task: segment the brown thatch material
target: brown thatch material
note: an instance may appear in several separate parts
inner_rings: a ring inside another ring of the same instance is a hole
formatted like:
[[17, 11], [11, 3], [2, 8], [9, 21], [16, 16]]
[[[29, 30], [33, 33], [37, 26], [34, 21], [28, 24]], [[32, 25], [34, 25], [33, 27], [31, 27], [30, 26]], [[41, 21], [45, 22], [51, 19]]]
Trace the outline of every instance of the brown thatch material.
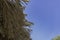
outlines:
[[[21, 4], [20, 5], [20, 0], [15, 0], [15, 3], [14, 1], [6, 0], [0, 0], [0, 40], [31, 40], [30, 37], [30, 33], [25, 29], [27, 28], [23, 28], [26, 26], [25, 22], [27, 22], [23, 20], [25, 20], [25, 16], [23, 12], [23, 8]], [[30, 25], [28, 24], [27, 24], [28, 26]]]

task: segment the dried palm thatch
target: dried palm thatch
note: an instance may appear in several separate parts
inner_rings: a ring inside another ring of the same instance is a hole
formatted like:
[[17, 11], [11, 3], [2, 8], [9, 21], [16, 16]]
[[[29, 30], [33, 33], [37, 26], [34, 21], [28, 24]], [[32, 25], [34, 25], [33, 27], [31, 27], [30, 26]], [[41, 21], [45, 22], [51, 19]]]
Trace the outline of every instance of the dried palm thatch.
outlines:
[[[23, 12], [23, 6], [21, 5], [21, 3], [20, 3], [21, 1], [20, 0], [0, 0], [0, 40], [32, 40], [30, 39], [30, 32], [26, 30], [27, 28], [24, 28], [25, 26], [29, 26], [31, 23], [27, 21], [24, 21], [25, 20], [25, 16]], [[29, 29], [29, 30], [31, 30]], [[22, 0], [23, 1], [23, 0]], [[27, 23], [26, 22], [27, 22]], [[30, 24], [29, 23], [30, 23]]]

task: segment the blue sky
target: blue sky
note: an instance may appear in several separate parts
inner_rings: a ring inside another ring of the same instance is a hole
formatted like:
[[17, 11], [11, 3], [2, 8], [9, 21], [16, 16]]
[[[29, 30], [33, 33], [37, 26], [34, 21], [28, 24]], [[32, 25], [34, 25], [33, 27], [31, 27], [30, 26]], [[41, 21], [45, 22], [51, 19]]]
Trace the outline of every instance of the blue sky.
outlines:
[[31, 35], [31, 36], [33, 40], [50, 40], [57, 35], [59, 35], [60, 33], [60, 0], [30, 0], [30, 1], [27, 6], [25, 12], [26, 13], [28, 14], [27, 18], [28, 20], [33, 22], [34, 24], [32, 27], [33, 32], [32, 30]]

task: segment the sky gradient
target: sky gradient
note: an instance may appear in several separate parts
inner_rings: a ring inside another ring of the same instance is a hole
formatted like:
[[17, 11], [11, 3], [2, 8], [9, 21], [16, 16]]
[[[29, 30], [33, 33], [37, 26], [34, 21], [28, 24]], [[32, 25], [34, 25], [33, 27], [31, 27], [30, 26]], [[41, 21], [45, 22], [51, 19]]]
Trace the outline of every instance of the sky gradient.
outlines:
[[33, 32], [32, 30], [31, 35], [31, 36], [33, 40], [50, 40], [57, 35], [59, 35], [60, 33], [60, 0], [30, 0], [30, 1], [27, 6], [25, 12], [26, 13], [28, 14], [27, 18], [28, 20], [33, 22], [34, 24], [32, 27]]

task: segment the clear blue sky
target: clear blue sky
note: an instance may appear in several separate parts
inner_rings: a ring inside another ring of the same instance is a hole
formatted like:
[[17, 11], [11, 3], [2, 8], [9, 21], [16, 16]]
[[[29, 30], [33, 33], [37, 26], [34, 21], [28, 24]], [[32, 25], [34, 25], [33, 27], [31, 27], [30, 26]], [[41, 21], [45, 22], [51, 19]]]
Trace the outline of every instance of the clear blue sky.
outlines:
[[33, 30], [31, 34], [32, 35], [32, 39], [35, 40], [50, 40], [55, 36], [60, 34], [60, 0], [30, 0], [30, 4], [29, 2], [28, 4], [25, 11], [28, 15], [27, 17], [29, 21], [31, 21], [35, 24], [32, 26], [32, 30]]

